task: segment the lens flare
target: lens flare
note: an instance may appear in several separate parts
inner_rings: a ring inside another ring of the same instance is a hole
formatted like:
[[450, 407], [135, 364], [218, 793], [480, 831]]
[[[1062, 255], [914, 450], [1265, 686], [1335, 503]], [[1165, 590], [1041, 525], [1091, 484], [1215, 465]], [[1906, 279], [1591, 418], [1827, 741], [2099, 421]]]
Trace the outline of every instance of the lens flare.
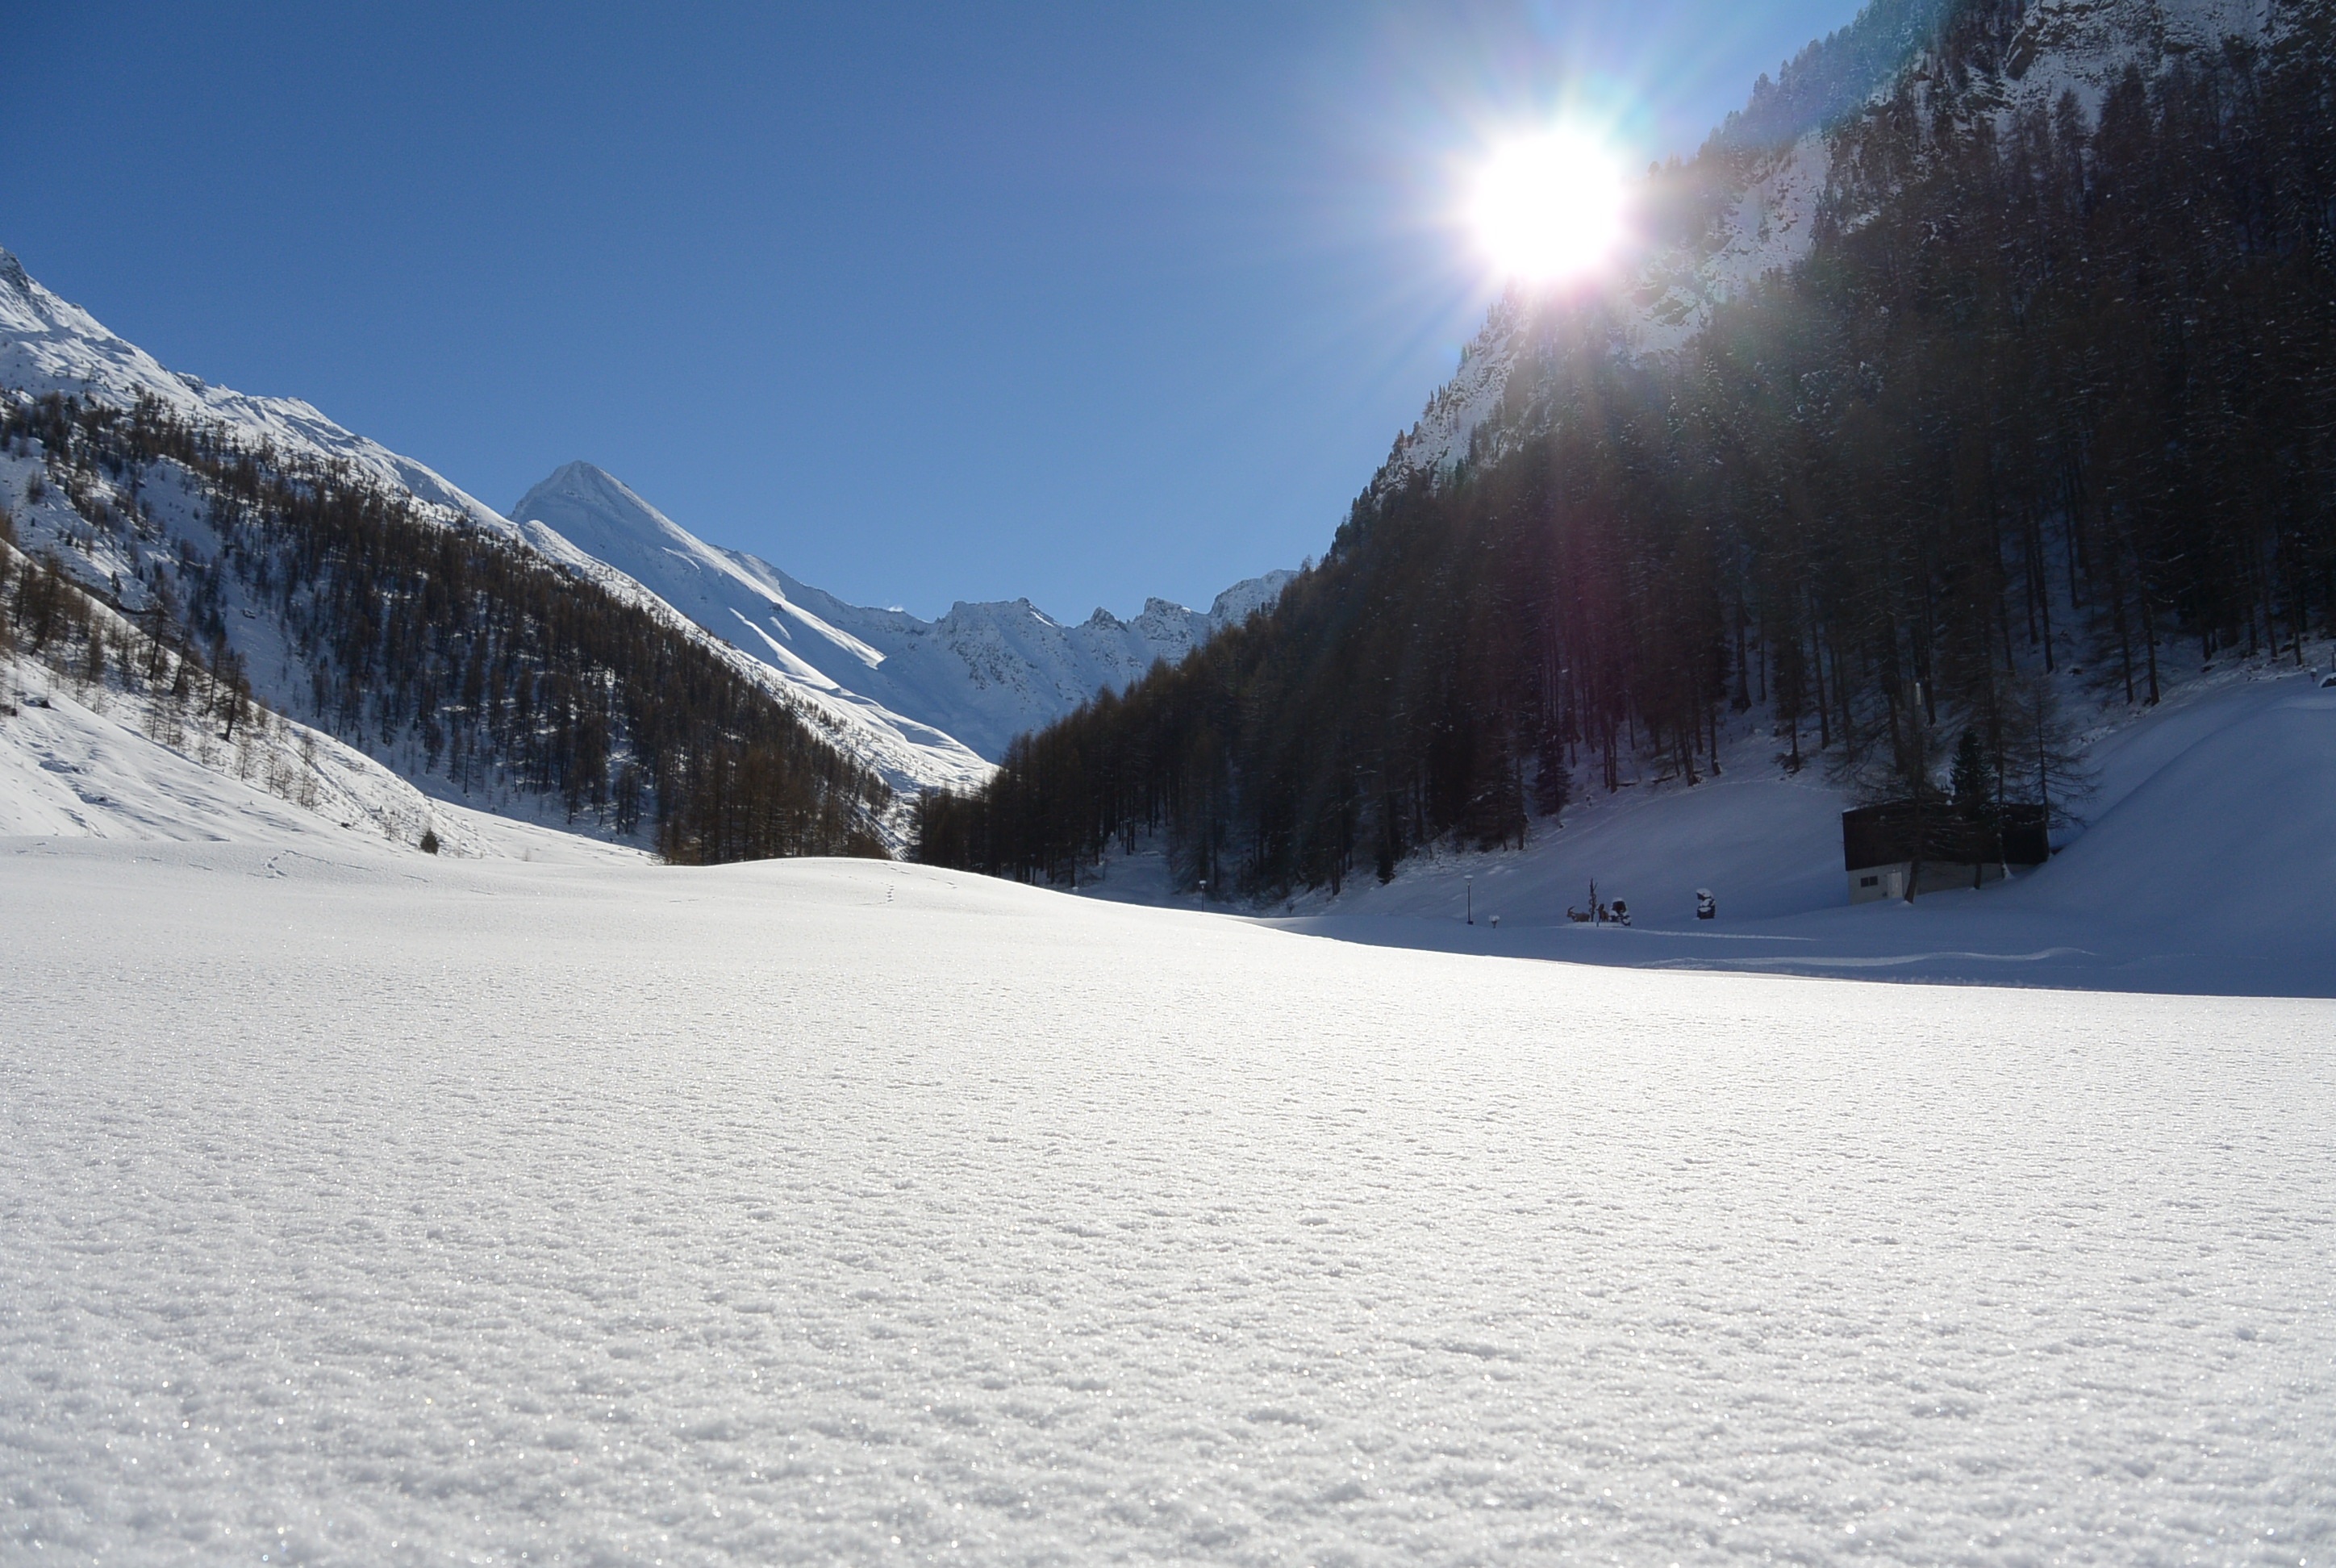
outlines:
[[1477, 174], [1468, 210], [1470, 223], [1488, 259], [1505, 278], [1530, 285], [1549, 285], [1576, 277], [1608, 258], [1623, 237], [1629, 190], [1615, 158], [1594, 139], [1576, 130], [1558, 128], [1498, 146]]

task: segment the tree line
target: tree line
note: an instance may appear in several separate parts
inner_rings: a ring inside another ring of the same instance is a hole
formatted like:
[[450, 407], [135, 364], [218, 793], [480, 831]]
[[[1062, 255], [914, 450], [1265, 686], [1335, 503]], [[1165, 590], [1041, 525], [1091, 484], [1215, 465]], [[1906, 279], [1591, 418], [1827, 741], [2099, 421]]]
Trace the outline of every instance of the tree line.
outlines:
[[[920, 855], [1001, 875], [1065, 880], [1118, 842], [1158, 835], [1184, 885], [1265, 896], [1377, 872], [1437, 837], [1514, 843], [1582, 788], [1615, 789], [1640, 765], [1691, 783], [1719, 771], [1728, 721], [1757, 710], [1788, 769], [1817, 761], [1866, 798], [1946, 799], [1956, 751], [1998, 799], [2065, 812], [2082, 783], [2056, 694], [2076, 683], [2129, 705], [2157, 701], [2171, 657], [2293, 657], [2336, 617], [2336, 81], [2330, 5], [2280, 0], [2273, 47], [2234, 42], [2148, 78], [2129, 67], [2091, 113], [2072, 95], [2015, 114], [2000, 108], [2022, 47], [2020, 0], [1967, 0], [1949, 12], [1918, 65], [1828, 132], [1833, 170], [1806, 261], [1722, 306], [1677, 355], [1627, 353], [1626, 316], [1612, 301], [1552, 305], [1533, 318], [1502, 409], [1452, 472], [1383, 476], [1357, 503], [1329, 553], [1267, 614], [1015, 745], [986, 789], [919, 803]], [[1715, 140], [1692, 163], [1656, 176], [1664, 222], [1713, 223], [1761, 154]]]

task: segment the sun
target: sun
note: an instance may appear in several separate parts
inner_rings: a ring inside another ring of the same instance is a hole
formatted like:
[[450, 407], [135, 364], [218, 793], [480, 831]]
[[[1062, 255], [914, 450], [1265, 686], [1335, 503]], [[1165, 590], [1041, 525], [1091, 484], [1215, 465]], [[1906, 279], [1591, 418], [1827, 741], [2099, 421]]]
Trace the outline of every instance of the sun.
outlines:
[[1468, 209], [1469, 223], [1488, 259], [1504, 278], [1529, 285], [1552, 285], [1576, 277], [1605, 260], [1623, 237], [1629, 192], [1618, 161], [1595, 139], [1574, 129], [1557, 128], [1497, 146], [1477, 173]]

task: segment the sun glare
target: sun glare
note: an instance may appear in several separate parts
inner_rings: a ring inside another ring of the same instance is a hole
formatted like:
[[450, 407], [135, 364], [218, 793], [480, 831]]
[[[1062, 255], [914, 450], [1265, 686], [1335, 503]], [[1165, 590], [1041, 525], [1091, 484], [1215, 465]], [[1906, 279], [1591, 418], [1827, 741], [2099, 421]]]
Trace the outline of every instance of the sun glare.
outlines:
[[1627, 192], [1621, 171], [1612, 155], [1587, 134], [1559, 128], [1498, 146], [1478, 172], [1468, 214], [1478, 241], [1494, 268], [1506, 278], [1543, 286], [1571, 278], [1605, 260], [1623, 236]]

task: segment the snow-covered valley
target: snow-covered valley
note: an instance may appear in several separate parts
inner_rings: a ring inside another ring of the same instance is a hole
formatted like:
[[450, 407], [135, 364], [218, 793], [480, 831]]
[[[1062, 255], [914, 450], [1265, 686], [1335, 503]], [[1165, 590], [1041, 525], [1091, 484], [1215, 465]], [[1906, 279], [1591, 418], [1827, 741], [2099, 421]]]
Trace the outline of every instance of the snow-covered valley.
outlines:
[[[1761, 82], [1732, 151], [1648, 177], [1676, 203], [1604, 283], [1506, 297], [1309, 570], [1249, 579], [1211, 603], [1055, 620], [1026, 598], [916, 614], [847, 602], [720, 540], [881, 521], [774, 515], [821, 493], [774, 443], [735, 516], [677, 520], [591, 463], [564, 464], [504, 512], [297, 400], [245, 395], [169, 369], [0, 256], [0, 1563], [1270, 1564], [2325, 1564], [2336, 1532], [2336, 469], [2333, 331], [2292, 336], [2336, 230], [2336, 141], [2282, 175], [2336, 82], [2336, 14], [2266, 0], [1889, 0]], [[708, 300], [709, 343], [884, 433], [883, 461], [934, 465], [963, 537], [1030, 515], [924, 429], [933, 395], [857, 407], [832, 361], [761, 357]], [[2153, 412], [2125, 287], [2165, 253], [2210, 326], [2178, 337], [2200, 389]], [[677, 365], [611, 409], [686, 415], [688, 461], [719, 461], [718, 379]], [[1997, 209], [1993, 127], [2039, 197], [2029, 229], [1932, 220]], [[2228, 258], [2175, 243], [2222, 194], [2262, 190]], [[1096, 351], [1135, 353], [1159, 298], [1128, 280]], [[2192, 181], [2127, 231], [2145, 149]], [[1062, 422], [1018, 424], [1040, 459], [1121, 450]], [[1862, 102], [1903, 113], [1901, 141], [1836, 134], [1825, 116]], [[2299, 40], [2329, 42], [2314, 80], [2246, 65]], [[2197, 86], [2214, 82], [2285, 83], [2263, 115]], [[1860, 902], [1885, 864], [1959, 873]], [[2018, 293], [2017, 332], [1942, 326]], [[1106, 511], [1153, 479], [1064, 492]], [[1973, 29], [1909, 55], [1953, 11]]]
[[[1914, 903], [1850, 904], [1842, 855], [1841, 811], [1852, 803], [1815, 767], [1791, 775], [1776, 765], [1773, 738], [1749, 727], [1726, 775], [1691, 786], [1644, 778], [1611, 797], [1593, 788], [1522, 851], [1469, 852], [1446, 843], [1405, 862], [1387, 885], [1367, 875], [1284, 901], [1211, 903], [1173, 890], [1156, 850], [1114, 857], [1076, 891], [1083, 901], [1227, 915], [1364, 945], [1659, 969], [1686, 969], [2095, 990], [2336, 997], [2336, 924], [2325, 911], [2336, 863], [2336, 693], [2321, 672], [2267, 664], [2189, 677], [2164, 704], [2106, 727], [2091, 745], [2100, 786], [2049, 863], [1980, 890], [1929, 892]], [[443, 790], [422, 791], [371, 756], [294, 721], [271, 717], [227, 745], [155, 699], [68, 677], [28, 659], [1, 664], [0, 837], [87, 837], [123, 843], [222, 842], [331, 853], [379, 844], [409, 848], [433, 831], [448, 857], [632, 863], [641, 853], [565, 833], [558, 811], [505, 799], [492, 815]], [[1632, 926], [1575, 924], [1592, 886], [1633, 909]], [[1718, 918], [1695, 919], [1695, 892], [1713, 892]]]
[[2336, 1531], [2336, 1318], [2327, 1309], [2336, 1223], [2336, 1013], [2329, 1003], [1883, 987], [1787, 978], [1650, 973], [1356, 947], [1185, 912], [1123, 908], [914, 867], [805, 860], [710, 869], [465, 862], [322, 833], [269, 846], [15, 839], [0, 851], [11, 937], [0, 991], [0, 1488], [11, 1560], [305, 1562], [1831, 1561], [2312, 1562]]

